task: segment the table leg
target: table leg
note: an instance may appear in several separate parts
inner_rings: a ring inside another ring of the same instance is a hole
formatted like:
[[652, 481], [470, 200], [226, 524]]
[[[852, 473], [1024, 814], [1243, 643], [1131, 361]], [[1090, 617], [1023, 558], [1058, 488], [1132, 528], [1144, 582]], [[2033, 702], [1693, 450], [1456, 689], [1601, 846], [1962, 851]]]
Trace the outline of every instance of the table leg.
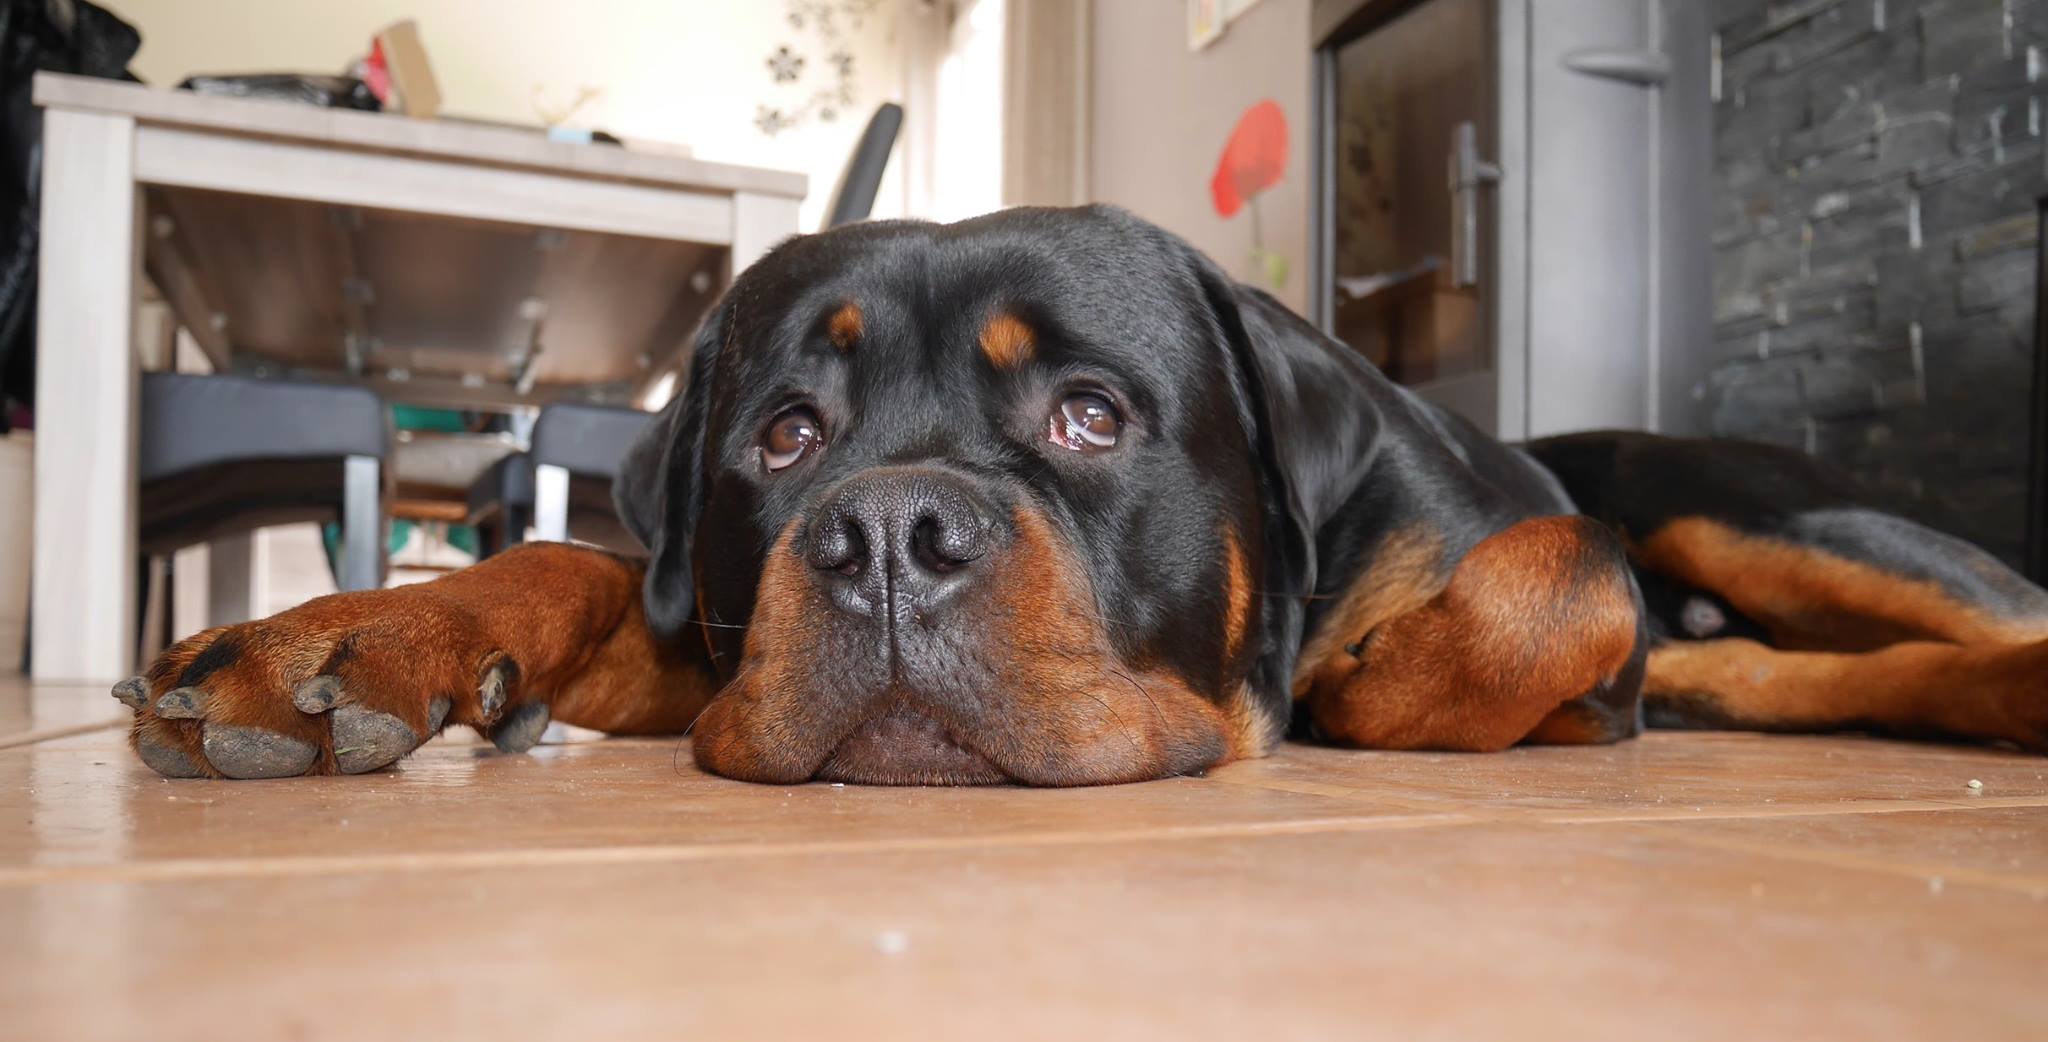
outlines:
[[345, 463], [340, 590], [351, 591], [376, 589], [383, 584], [387, 573], [385, 565], [388, 543], [387, 507], [382, 501], [382, 464], [376, 457], [348, 456]]
[[31, 670], [37, 680], [116, 681], [132, 673], [137, 621], [137, 364], [133, 346], [139, 263], [141, 202], [133, 174], [135, 128], [131, 118], [53, 109], [46, 111], [39, 274]]
[[570, 538], [567, 528], [571, 473], [563, 467], [547, 464], [535, 466], [535, 483], [533, 517], [535, 539], [539, 541], [566, 542]]
[[744, 192], [734, 194], [734, 222], [730, 255], [730, 275], [735, 276], [782, 241], [798, 232], [799, 200], [792, 198]]

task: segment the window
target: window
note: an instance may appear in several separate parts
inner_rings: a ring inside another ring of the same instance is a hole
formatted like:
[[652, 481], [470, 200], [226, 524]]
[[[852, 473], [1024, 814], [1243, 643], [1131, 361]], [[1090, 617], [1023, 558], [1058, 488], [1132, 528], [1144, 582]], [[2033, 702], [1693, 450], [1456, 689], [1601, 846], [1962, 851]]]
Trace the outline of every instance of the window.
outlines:
[[936, 80], [931, 148], [932, 170], [927, 216], [940, 221], [958, 220], [1001, 208], [1003, 200], [1004, 34], [1006, 0], [961, 0], [954, 4]]

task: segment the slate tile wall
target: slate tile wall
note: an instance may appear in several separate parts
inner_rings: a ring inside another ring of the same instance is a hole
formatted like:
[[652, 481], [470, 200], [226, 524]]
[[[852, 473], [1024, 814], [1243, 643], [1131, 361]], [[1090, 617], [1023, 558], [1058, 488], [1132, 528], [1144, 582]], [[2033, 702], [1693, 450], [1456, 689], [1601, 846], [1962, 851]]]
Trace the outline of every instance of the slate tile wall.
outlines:
[[1714, 432], [1792, 444], [1863, 476], [1895, 508], [1978, 542], [2018, 564], [2022, 551], [2035, 299], [2037, 207], [2048, 186], [2042, 143], [2043, 103], [2048, 90], [2048, 0], [1711, 0], [1716, 30], [1715, 366], [1707, 388]]

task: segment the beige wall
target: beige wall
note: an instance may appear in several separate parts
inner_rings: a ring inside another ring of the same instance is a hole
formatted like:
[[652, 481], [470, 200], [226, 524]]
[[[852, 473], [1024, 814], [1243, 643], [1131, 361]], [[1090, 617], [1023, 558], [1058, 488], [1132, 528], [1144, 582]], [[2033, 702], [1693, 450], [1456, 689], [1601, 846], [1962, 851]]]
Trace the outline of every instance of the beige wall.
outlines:
[[[450, 114], [536, 124], [535, 90], [559, 106], [587, 84], [605, 92], [572, 122], [628, 136], [686, 144], [700, 157], [806, 171], [812, 178], [804, 213], [806, 227], [814, 227], [868, 115], [883, 100], [898, 100], [902, 65], [895, 52], [899, 18], [917, 17], [915, 5], [888, 3], [853, 39], [860, 90], [854, 111], [833, 123], [814, 123], [770, 138], [755, 127], [756, 104], [788, 101], [771, 82], [763, 62], [777, 45], [801, 38], [788, 24], [783, 0], [610, 0], [582, 5], [539, 0], [100, 0], [140, 29], [145, 42], [132, 68], [151, 84], [168, 86], [196, 72], [297, 71], [338, 72], [361, 53], [378, 27], [404, 17], [416, 18]], [[881, 217], [901, 212], [893, 171], [876, 208]], [[815, 79], [826, 56], [813, 46], [805, 79]]]
[[[340, 71], [379, 26], [402, 17], [417, 18], [450, 114], [536, 123], [535, 92], [559, 101], [587, 84], [605, 91], [575, 122], [628, 136], [687, 144], [701, 157], [807, 171], [813, 179], [803, 221], [813, 228], [871, 106], [903, 95], [902, 42], [912, 19], [933, 17], [914, 0], [887, 3], [856, 38], [860, 98], [853, 116], [768, 137], [753, 126], [757, 103], [780, 101], [762, 63], [778, 43], [795, 41], [782, 0], [608, 0], [603, 4], [565, 5], [553, 0], [206, 0], [104, 0], [143, 31], [144, 45], [133, 66], [147, 81], [166, 86], [193, 72], [272, 70]], [[1093, 0], [1088, 183], [1094, 199], [1121, 204], [1189, 238], [1242, 279], [1262, 281], [1251, 259], [1251, 222], [1244, 211], [1226, 221], [1213, 212], [1208, 184], [1223, 145], [1242, 110], [1265, 97], [1278, 101], [1289, 120], [1291, 154], [1286, 178], [1257, 201], [1268, 247], [1287, 257], [1291, 271], [1279, 297], [1299, 309], [1306, 301], [1308, 38], [1309, 0], [1264, 0], [1232, 23], [1224, 37], [1200, 52], [1187, 50], [1183, 0]], [[892, 162], [876, 215], [904, 213], [900, 161]]]
[[1266, 246], [1281, 253], [1289, 261], [1288, 283], [1275, 294], [1295, 310], [1304, 310], [1307, 302], [1308, 154], [1310, 0], [1265, 0], [1233, 22], [1223, 37], [1200, 52], [1187, 49], [1183, 0], [1095, 0], [1092, 48], [1092, 129], [1090, 137], [1090, 188], [1095, 199], [1121, 205], [1184, 236], [1243, 281], [1265, 283], [1251, 259], [1252, 229], [1245, 210], [1226, 220], [1216, 215], [1208, 186], [1226, 140], [1244, 110], [1265, 97], [1277, 101], [1288, 119], [1290, 155], [1285, 179], [1258, 199]]

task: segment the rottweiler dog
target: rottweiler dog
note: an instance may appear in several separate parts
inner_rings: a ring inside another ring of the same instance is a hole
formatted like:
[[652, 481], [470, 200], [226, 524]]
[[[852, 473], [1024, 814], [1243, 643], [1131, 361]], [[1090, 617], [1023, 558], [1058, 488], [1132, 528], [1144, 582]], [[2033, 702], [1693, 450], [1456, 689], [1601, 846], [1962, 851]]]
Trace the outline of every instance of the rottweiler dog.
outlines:
[[550, 718], [618, 734], [691, 734], [695, 760], [712, 773], [759, 782], [1082, 785], [1187, 775], [1270, 751], [1286, 734], [1362, 748], [1487, 751], [1523, 743], [1608, 744], [1655, 726], [1887, 733], [2048, 747], [2048, 596], [1979, 549], [1871, 507], [1856, 487], [1794, 452], [1759, 445], [1601, 432], [1507, 446], [1390, 382], [1360, 357], [1161, 230], [1115, 208], [1012, 210], [953, 225], [882, 221], [789, 240], [742, 274], [699, 330], [687, 386], [632, 451], [614, 493], [620, 514], [650, 552], [644, 561], [574, 544], [529, 544], [424, 585], [338, 595], [183, 641], [114, 693], [134, 709], [133, 748], [163, 776], [251, 778], [372, 771], [389, 766], [452, 722], [478, 728], [508, 752], [530, 748]]

